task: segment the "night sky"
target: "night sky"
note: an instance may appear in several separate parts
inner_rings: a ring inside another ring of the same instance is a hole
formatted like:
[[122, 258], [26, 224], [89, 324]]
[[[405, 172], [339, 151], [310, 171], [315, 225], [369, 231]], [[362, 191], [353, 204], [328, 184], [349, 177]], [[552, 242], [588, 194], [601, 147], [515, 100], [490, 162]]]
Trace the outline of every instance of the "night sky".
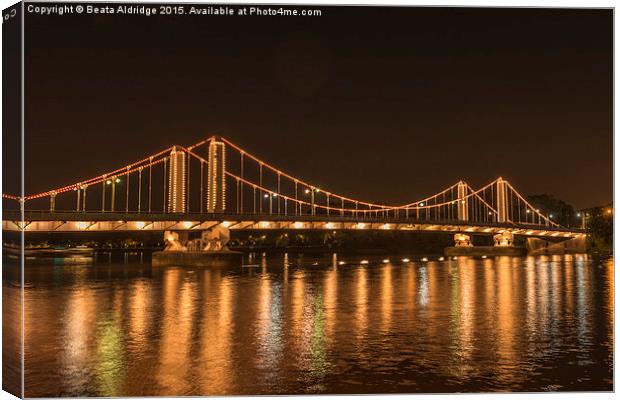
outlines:
[[214, 134], [223, 135], [255, 155], [324, 189], [363, 200], [402, 203], [431, 194], [463, 178], [475, 187], [503, 175], [524, 194], [550, 193], [580, 209], [612, 201], [613, 148], [612, 101], [612, 10], [331, 7], [316, 6], [323, 11], [322, 17], [126, 16], [26, 16], [26, 195], [62, 186], [122, 166], [174, 144], [188, 145]]

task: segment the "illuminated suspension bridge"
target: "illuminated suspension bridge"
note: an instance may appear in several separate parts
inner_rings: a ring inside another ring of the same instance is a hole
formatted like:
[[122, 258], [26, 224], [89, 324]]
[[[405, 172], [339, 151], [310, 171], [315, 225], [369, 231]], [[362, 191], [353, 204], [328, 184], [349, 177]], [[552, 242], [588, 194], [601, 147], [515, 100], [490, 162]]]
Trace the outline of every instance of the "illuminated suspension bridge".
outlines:
[[188, 147], [174, 146], [113, 171], [63, 187], [23, 197], [3, 194], [4, 201], [14, 201], [14, 210], [4, 206], [3, 230], [33, 232], [127, 231], [207, 230], [219, 225], [230, 229], [382, 229], [494, 234], [506, 232], [516, 235], [569, 238], [584, 236], [583, 230], [562, 227], [526, 200], [506, 179], [498, 178], [476, 190], [462, 180], [433, 195], [402, 205], [380, 204], [351, 198], [324, 189], [293, 176], [256, 157], [224, 138], [214, 136]]

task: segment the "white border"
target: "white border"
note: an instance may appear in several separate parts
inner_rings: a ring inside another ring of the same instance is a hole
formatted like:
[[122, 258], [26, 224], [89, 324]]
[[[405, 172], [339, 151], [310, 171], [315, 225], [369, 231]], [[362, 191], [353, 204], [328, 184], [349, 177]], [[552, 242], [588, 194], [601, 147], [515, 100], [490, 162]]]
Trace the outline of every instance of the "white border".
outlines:
[[[441, 1], [381, 0], [368, 0], [364, 1], [344, 0], [331, 1], [327, 0], [309, 0], [270, 1], [258, 0], [252, 1], [238, 0], [220, 1], [204, 1], [200, 3], [223, 4], [289, 4], [312, 5], [370, 5], [393, 6], [418, 6], [503, 7], [549, 7], [572, 8], [576, 7], [595, 8], [615, 8], [616, 1], [603, 1], [599, 0], [583, 1], [574, 0], [570, 1], [562, 0], [513, 1], [483, 0], [470, 1], [446, 0]], [[494, 399], [498, 398], [523, 399], [532, 399], [541, 398], [546, 400], [567, 399], [580, 399], [586, 396], [594, 400], [615, 398], [613, 393], [570, 392], [572, 393], [516, 394], [473, 394], [429, 395], [365, 395], [364, 397], [387, 399], [396, 397], [426, 400], [443, 400], [456, 397], [462, 400], [473, 400], [483, 398]], [[618, 181], [617, 166], [615, 162], [615, 155], [618, 149], [614, 134], [614, 197]], [[0, 0], [0, 6], [4, 9], [16, 3], [16, 1]], [[615, 44], [618, 38], [616, 30], [614, 28], [614, 78], [617, 70], [615, 59]], [[14, 399], [14, 396], [0, 390], [0, 400], [7, 399]], [[270, 399], [279, 399], [279, 396], [250, 396], [245, 398]], [[617, 319], [614, 318], [614, 355], [616, 347]], [[617, 254], [620, 242], [614, 234], [614, 253]], [[614, 361], [614, 387], [618, 381], [618, 369]], [[614, 100], [614, 123], [618, 111], [618, 107]], [[360, 396], [347, 396], [336, 396], [341, 399], [359, 398]], [[196, 1], [178, 0], [173, 3], [196, 3]], [[614, 304], [618, 304], [619, 292], [615, 291]], [[302, 396], [311, 399], [328, 397], [324, 396]], [[614, 99], [618, 83], [614, 79]], [[618, 16], [614, 11], [614, 26], [616, 25]], [[78, 1], [64, 1], [64, 3], [81, 3]], [[167, 397], [171, 399], [186, 399], [177, 397]], [[2, 145], [0, 140], [0, 155], [2, 150]], [[137, 2], [149, 3], [150, 2], [138, 0]], [[0, 352], [3, 347], [0, 340]], [[139, 397], [133, 397], [130, 399], [142, 399]], [[616, 282], [616, 276], [614, 272], [614, 282]], [[0, 31], [0, 41], [3, 36]], [[2, 182], [0, 173], [0, 188]], [[0, 317], [0, 331], [2, 322]], [[614, 228], [617, 221], [614, 219]], [[210, 397], [216, 399], [222, 397]], [[618, 215], [614, 213], [614, 218]]]

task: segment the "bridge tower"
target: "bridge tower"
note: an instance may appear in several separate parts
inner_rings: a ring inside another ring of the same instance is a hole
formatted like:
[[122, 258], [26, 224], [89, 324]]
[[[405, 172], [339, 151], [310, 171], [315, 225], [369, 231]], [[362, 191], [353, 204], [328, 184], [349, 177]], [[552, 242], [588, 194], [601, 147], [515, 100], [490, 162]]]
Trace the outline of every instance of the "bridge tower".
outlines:
[[500, 177], [497, 181], [496, 186], [496, 194], [497, 216], [497, 223], [503, 223], [508, 222], [508, 201], [507, 182]]
[[186, 210], [186, 172], [185, 153], [174, 146], [170, 154], [168, 185], [168, 212], [175, 213], [184, 213]]
[[469, 210], [468, 206], [469, 198], [464, 198], [467, 194], [467, 186], [466, 182], [460, 181], [457, 186], [457, 193], [458, 197], [457, 212], [459, 221], [468, 221], [468, 210]]
[[225, 145], [218, 136], [211, 139], [209, 146], [208, 167], [207, 211], [210, 213], [217, 213], [225, 211], [226, 188], [225, 173], [226, 162], [225, 157]]

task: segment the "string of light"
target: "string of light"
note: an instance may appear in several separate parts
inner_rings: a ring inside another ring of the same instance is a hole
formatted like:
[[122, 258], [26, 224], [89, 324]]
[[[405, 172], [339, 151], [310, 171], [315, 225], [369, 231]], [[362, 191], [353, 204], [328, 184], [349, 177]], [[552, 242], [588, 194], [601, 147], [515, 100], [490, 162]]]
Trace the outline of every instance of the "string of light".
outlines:
[[[444, 194], [455, 188], [459, 184], [456, 183], [436, 194], [407, 204], [398, 206], [366, 202], [368, 201], [358, 200], [341, 195], [322, 189], [303, 180], [295, 177], [256, 157], [249, 153], [239, 146], [225, 138], [218, 139], [237, 151], [245, 157], [254, 161], [263, 167], [267, 168], [278, 175], [286, 178], [296, 183], [306, 187], [312, 190], [325, 193], [327, 196], [334, 197], [340, 200], [349, 202], [368, 207], [376, 207], [371, 211], [392, 211], [397, 210], [414, 209], [415, 204], [425, 203]], [[215, 139], [215, 135], [210, 138], [203, 140], [188, 147], [189, 150], [205, 144]]]
[[[497, 181], [494, 181], [475, 192], [469, 194], [464, 197], [435, 204], [427, 204], [427, 200], [437, 197], [443, 193], [448, 191], [456, 186], [456, 184], [438, 194], [426, 198], [417, 202], [402, 206], [389, 206], [382, 209], [359, 209], [336, 207], [327, 206], [319, 203], [312, 203], [282, 194], [254, 183], [228, 171], [227, 170], [226, 175], [266, 194], [277, 197], [300, 204], [331, 211], [340, 211], [354, 213], [369, 213], [382, 212], [386, 210], [408, 210], [412, 211], [438, 208], [443, 207], [468, 199], [473, 196], [486, 189]], [[208, 163], [208, 161], [202, 157], [185, 148], [178, 146], [183, 150], [203, 163]], [[492, 208], [485, 202], [488, 208]], [[419, 203], [425, 203], [421, 207]], [[354, 199], [349, 201], [355, 202]]]
[[[33, 195], [25, 196], [24, 199], [26, 201], [36, 199], [79, 189], [102, 182], [113, 177], [123, 176], [137, 171], [141, 168], [147, 168], [161, 163], [166, 158], [162, 158], [152, 161], [155, 158], [168, 153], [171, 151], [172, 147], [171, 147], [144, 159], [108, 173], [102, 174], [93, 178], [56, 189], [51, 190]], [[144, 163], [148, 161], [145, 165]]]
[[[416, 201], [402, 205], [388, 205], [359, 200], [327, 191], [293, 176], [254, 156], [227, 139], [213, 136], [187, 147], [175, 146], [204, 164], [209, 164], [208, 160], [196, 154], [193, 150], [211, 142], [218, 140], [241, 154], [241, 176], [226, 170], [224, 174], [237, 182], [237, 191], [243, 193], [243, 184], [259, 193], [278, 199], [276, 214], [280, 214], [280, 199], [284, 199], [284, 208], [288, 213], [287, 202], [296, 203], [295, 212], [303, 206], [311, 207], [313, 211], [317, 209], [326, 211], [328, 216], [330, 212], [349, 213], [353, 215], [381, 214], [389, 216], [392, 211], [396, 217], [403, 211], [407, 213], [432, 210], [438, 210], [434, 215], [437, 219], [445, 209], [445, 215], [452, 214], [454, 209], [449, 207], [460, 202], [480, 214], [482, 208], [485, 214], [497, 216], [499, 220], [513, 223], [513, 218], [499, 218], [499, 210], [492, 205], [494, 203], [493, 188], [503, 182], [509, 190], [510, 200], [514, 196], [525, 205], [525, 210], [533, 216], [537, 216], [549, 226], [562, 227], [535, 208], [508, 182], [499, 178], [476, 190], [462, 181], [454, 184], [435, 194]], [[164, 162], [170, 158], [170, 152], [176, 147], [172, 146], [148, 157], [115, 170], [77, 183], [40, 193], [23, 197], [3, 193], [2, 198], [18, 201], [28, 201], [72, 191], [86, 190], [88, 186], [131, 174]], [[257, 184], [245, 178], [243, 171], [243, 161], [246, 157], [260, 165], [261, 182]], [[263, 167], [278, 175], [278, 190], [273, 190], [265, 187], [262, 182]], [[295, 183], [295, 197], [281, 192], [281, 177]], [[297, 191], [298, 185], [312, 192], [312, 202], [299, 198]], [[314, 201], [314, 195], [322, 192], [326, 196], [325, 203]], [[238, 193], [238, 208], [243, 211], [243, 195]], [[502, 200], [501, 210], [508, 210], [508, 200]], [[463, 196], [459, 185], [465, 185], [467, 194]], [[486, 192], [491, 189], [491, 200], [487, 201]], [[127, 187], [126, 204], [129, 200], [129, 191]], [[510, 206], [511, 214], [514, 209], [514, 201]], [[521, 207], [517, 204], [520, 219]], [[479, 204], [471, 203], [469, 199], [479, 202]], [[339, 200], [340, 206], [332, 205]], [[455, 187], [459, 193], [454, 197]], [[188, 164], [188, 181], [189, 185], [189, 162]], [[270, 200], [269, 212], [272, 212]], [[467, 216], [467, 207], [463, 213]], [[458, 209], [459, 217], [462, 209]]]

